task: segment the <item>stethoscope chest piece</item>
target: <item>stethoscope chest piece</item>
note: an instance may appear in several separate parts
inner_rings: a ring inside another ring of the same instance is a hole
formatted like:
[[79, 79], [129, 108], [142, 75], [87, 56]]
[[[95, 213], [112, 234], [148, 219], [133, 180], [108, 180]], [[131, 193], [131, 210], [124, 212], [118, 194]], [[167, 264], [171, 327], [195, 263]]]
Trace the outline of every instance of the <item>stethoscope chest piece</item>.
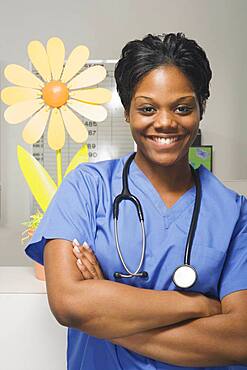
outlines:
[[195, 283], [197, 279], [197, 274], [195, 269], [193, 266], [184, 264], [184, 265], [179, 266], [175, 271], [173, 275], [173, 281], [175, 285], [179, 288], [188, 288], [192, 287]]

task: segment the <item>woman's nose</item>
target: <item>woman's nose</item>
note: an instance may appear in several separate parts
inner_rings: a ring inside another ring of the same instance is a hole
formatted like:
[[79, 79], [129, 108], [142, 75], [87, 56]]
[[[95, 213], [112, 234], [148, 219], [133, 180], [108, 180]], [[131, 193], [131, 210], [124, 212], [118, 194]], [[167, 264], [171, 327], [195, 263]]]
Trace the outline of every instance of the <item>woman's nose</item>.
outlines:
[[156, 117], [154, 123], [154, 127], [156, 128], [160, 128], [169, 127], [176, 128], [177, 126], [177, 124], [175, 120], [174, 119], [173, 115], [168, 112], [160, 112]]

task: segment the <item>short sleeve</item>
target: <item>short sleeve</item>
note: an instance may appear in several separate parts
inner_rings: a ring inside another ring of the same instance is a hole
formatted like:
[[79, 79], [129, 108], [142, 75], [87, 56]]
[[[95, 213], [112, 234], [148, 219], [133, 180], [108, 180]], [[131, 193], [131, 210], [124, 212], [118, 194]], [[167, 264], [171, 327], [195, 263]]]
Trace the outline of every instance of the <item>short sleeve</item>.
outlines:
[[44, 248], [48, 239], [63, 239], [71, 241], [75, 238], [81, 243], [87, 241], [90, 246], [93, 246], [96, 224], [97, 192], [97, 182], [93, 175], [87, 172], [87, 168], [80, 165], [65, 177], [53, 198], [39, 225], [30, 242], [25, 249], [25, 253], [40, 264], [44, 264], [43, 257]]
[[219, 297], [221, 301], [225, 296], [236, 291], [243, 290], [247, 289], [247, 199], [243, 196], [239, 196], [239, 200], [241, 205], [239, 217], [234, 229], [224, 266], [220, 280], [219, 285]]

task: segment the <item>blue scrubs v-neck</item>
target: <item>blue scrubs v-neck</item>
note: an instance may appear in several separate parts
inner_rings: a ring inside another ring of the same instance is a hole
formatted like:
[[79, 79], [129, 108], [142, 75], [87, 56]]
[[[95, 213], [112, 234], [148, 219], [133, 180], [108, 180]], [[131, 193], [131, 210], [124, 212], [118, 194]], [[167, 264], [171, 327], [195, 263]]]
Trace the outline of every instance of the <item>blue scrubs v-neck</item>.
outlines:
[[[191, 204], [191, 203], [195, 201], [196, 190], [196, 186], [194, 185], [189, 189], [174, 203], [172, 207], [168, 208], [159, 193], [148, 178], [144, 173], [138, 166], [134, 160], [133, 160], [131, 164], [129, 173], [129, 177], [131, 180], [131, 174], [135, 175], [137, 179], [141, 182], [145, 181], [145, 185], [147, 189], [146, 195], [151, 201], [159, 213], [163, 216], [165, 229], [168, 229], [173, 222], [177, 220], [180, 216]], [[195, 171], [199, 171], [200, 176], [200, 170], [201, 166]]]

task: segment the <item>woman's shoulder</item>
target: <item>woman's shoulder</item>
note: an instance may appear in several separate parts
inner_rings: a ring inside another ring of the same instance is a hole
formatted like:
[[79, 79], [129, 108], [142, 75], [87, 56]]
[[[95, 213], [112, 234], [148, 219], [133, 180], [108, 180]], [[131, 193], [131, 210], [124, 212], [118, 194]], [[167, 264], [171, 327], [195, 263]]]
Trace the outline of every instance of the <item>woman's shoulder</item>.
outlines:
[[212, 198], [216, 203], [217, 201], [218, 206], [222, 205], [226, 205], [230, 208], [235, 207], [240, 211], [241, 207], [247, 209], [247, 199], [244, 195], [239, 193], [231, 188], [225, 185], [222, 180], [221, 180], [214, 174], [205, 167], [202, 164], [199, 169], [200, 176], [204, 192], [206, 193], [207, 198]]
[[122, 169], [126, 160], [130, 153], [115, 159], [103, 160], [95, 162], [84, 162], [80, 164], [73, 170], [67, 175], [68, 180], [70, 180], [74, 182], [89, 181], [97, 184], [102, 183], [109, 183], [113, 178], [117, 178], [122, 176]]

